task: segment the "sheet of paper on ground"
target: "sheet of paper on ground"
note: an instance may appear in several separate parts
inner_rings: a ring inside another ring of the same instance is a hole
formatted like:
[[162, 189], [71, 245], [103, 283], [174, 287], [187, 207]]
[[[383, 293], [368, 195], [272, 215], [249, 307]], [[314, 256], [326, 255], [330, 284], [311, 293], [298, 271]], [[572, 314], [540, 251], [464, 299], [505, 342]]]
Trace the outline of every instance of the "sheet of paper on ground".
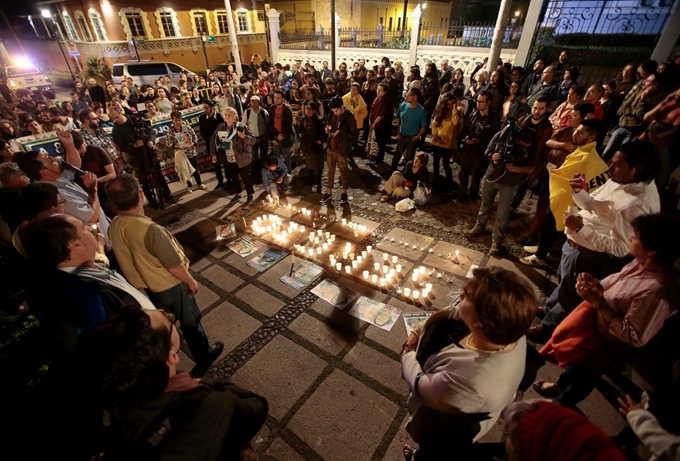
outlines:
[[366, 297], [362, 295], [351, 309], [347, 313], [352, 316], [376, 326], [389, 332], [401, 314], [401, 310], [387, 305]]
[[260, 272], [263, 272], [280, 260], [284, 258], [287, 254], [285, 251], [272, 248], [270, 248], [265, 251], [247, 262], [246, 264], [250, 267], [254, 268]]
[[323, 270], [321, 267], [308, 261], [303, 261], [295, 267], [290, 274], [285, 275], [279, 279], [287, 285], [297, 290], [301, 290], [306, 285], [315, 279]]
[[336, 307], [340, 309], [343, 309], [357, 298], [358, 294], [357, 292], [346, 287], [337, 284], [327, 279], [326, 279], [311, 290], [312, 293]]

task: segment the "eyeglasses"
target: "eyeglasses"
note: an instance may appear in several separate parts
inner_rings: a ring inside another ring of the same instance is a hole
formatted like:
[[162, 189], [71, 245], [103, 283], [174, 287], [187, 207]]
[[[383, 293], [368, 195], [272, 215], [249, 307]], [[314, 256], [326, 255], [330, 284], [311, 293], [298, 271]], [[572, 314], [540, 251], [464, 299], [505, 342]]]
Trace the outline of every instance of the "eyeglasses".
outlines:
[[180, 337], [180, 341], [183, 339], [183, 335], [179, 326], [179, 322], [174, 313], [160, 309], [159, 311], [170, 323], [169, 335], [171, 339], [173, 326], [177, 331]]

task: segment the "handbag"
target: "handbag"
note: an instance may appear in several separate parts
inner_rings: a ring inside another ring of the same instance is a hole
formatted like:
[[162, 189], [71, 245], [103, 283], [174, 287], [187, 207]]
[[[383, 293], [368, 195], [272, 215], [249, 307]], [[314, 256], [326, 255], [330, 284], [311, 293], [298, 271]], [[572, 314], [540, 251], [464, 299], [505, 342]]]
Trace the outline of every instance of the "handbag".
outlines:
[[370, 132], [368, 141], [366, 145], [366, 150], [367, 158], [371, 160], [377, 158], [379, 149], [378, 144], [376, 140], [375, 131], [373, 128]]
[[422, 206], [428, 203], [432, 195], [432, 190], [424, 185], [421, 181], [417, 181], [417, 186], [413, 194], [413, 200], [417, 206]]

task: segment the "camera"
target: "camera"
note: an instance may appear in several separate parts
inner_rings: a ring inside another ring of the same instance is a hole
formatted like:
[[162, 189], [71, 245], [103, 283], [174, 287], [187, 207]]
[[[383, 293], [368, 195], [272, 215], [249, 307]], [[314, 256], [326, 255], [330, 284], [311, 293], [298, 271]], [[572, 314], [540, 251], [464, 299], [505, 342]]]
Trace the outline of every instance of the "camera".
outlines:
[[508, 119], [498, 136], [493, 147], [493, 153], [499, 154], [500, 158], [496, 163], [497, 168], [504, 168], [507, 163], [513, 164], [526, 155], [526, 148], [516, 143], [517, 138], [516, 137], [519, 131], [519, 127], [516, 119]]

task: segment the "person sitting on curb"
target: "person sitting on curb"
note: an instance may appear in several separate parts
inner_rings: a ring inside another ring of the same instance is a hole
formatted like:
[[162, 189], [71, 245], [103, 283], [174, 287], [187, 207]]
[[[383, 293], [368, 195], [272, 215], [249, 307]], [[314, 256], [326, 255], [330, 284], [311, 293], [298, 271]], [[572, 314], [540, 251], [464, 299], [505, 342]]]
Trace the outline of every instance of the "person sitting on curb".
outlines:
[[429, 158], [428, 154], [422, 152], [417, 154], [414, 161], [409, 161], [405, 166], [401, 172], [395, 171], [385, 183], [381, 192], [380, 202], [387, 202], [391, 197], [402, 198], [411, 197], [419, 182], [427, 183], [429, 179], [429, 174], [427, 167]]

